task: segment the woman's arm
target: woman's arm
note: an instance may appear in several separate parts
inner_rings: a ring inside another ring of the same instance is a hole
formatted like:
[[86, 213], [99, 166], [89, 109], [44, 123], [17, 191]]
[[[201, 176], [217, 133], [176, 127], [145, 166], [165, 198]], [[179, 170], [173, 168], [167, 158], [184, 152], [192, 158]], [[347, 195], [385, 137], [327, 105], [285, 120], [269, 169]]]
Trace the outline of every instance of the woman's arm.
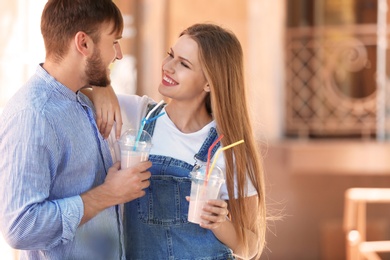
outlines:
[[[212, 231], [217, 238], [228, 247], [233, 250], [233, 253], [239, 257], [243, 255], [245, 250], [242, 244], [239, 243], [237, 237], [233, 224], [227, 217], [228, 212], [227, 207], [227, 203], [222, 200], [210, 200], [203, 210], [207, 212], [211, 213], [211, 215], [202, 215], [202, 218], [209, 221], [209, 224], [200, 224], [201, 227], [212, 230]], [[257, 254], [258, 248], [257, 249], [258, 242], [258, 238], [256, 234], [252, 232], [247, 232], [251, 237], [248, 239], [249, 243], [249, 259], [253, 257]], [[253, 196], [249, 197], [245, 197], [245, 201], [248, 205], [247, 209], [256, 208], [258, 204], [257, 196]], [[258, 217], [254, 215], [256, 211], [251, 211], [247, 213], [253, 215], [249, 217], [255, 221]]]
[[103, 137], [106, 138], [108, 137], [114, 124], [114, 120], [116, 123], [116, 138], [119, 139], [121, 133], [122, 123], [121, 111], [117, 97], [111, 85], [104, 87], [99, 87], [85, 88], [80, 91], [87, 96], [93, 103], [95, 107], [97, 116], [96, 120], [98, 128]]

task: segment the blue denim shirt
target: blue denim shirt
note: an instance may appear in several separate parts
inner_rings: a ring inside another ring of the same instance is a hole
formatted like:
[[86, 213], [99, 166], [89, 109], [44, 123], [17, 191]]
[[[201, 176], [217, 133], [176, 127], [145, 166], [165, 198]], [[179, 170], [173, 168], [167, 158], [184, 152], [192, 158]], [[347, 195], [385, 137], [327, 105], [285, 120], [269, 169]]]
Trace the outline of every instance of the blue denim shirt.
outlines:
[[4, 237], [11, 246], [21, 250], [21, 259], [124, 259], [122, 245], [121, 225], [119, 216], [118, 207], [111, 207], [99, 213], [96, 217], [79, 227], [84, 210], [80, 194], [102, 183], [112, 162], [108, 146], [100, 134], [95, 122], [93, 107], [89, 100], [81, 93], [75, 93], [51, 77], [42, 67], [38, 66], [36, 73], [16, 94], [9, 102], [0, 117], [0, 202], [0, 227]]
[[[150, 187], [146, 189], [146, 195], [140, 198], [125, 204], [124, 224], [126, 256], [128, 260], [141, 260], [158, 259], [176, 260], [180, 259], [195, 260], [220, 260], [233, 259], [232, 251], [218, 240], [210, 230], [202, 228], [198, 225], [187, 221], [189, 204], [185, 197], [190, 195], [191, 181], [189, 175], [194, 166], [180, 160], [170, 157], [152, 154], [149, 158], [153, 165], [150, 169], [152, 174]], [[216, 129], [212, 127], [209, 135], [196, 155], [194, 155], [197, 161], [207, 161], [207, 150], [217, 137]], [[152, 135], [154, 130], [155, 121], [146, 125], [145, 130]], [[213, 149], [214, 154], [218, 146]]]

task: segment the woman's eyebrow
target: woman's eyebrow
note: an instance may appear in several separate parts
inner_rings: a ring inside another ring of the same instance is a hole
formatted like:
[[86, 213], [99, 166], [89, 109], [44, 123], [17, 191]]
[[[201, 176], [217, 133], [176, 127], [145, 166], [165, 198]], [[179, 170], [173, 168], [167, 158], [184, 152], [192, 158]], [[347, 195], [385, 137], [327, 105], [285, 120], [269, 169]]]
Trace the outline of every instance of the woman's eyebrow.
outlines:
[[[189, 62], [191, 61], [181, 56], [178, 56], [179, 59], [187, 62], [192, 65], [193, 65], [192, 62]], [[174, 52], [172, 48], [170, 48], [170, 52], [174, 55]]]

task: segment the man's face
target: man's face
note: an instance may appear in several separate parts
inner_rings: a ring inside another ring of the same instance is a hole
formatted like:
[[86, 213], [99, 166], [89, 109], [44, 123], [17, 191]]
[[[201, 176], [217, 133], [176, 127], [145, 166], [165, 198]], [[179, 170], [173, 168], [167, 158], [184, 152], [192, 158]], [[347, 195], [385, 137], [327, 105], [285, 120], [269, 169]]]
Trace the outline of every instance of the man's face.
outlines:
[[88, 58], [87, 60], [86, 73], [85, 71], [89, 84], [89, 85], [98, 86], [104, 87], [110, 84], [110, 81], [107, 68], [103, 63], [100, 52], [100, 50], [96, 48], [93, 53], [92, 57]]
[[122, 57], [122, 54], [119, 42], [121, 35], [117, 35], [114, 33], [112, 33], [112, 23], [106, 23], [102, 25], [100, 38], [98, 43], [95, 43], [95, 47], [93, 53], [91, 57], [87, 59], [86, 69], [85, 71], [89, 84], [91, 85], [104, 87], [110, 84], [110, 80], [109, 75], [110, 71], [108, 68], [111, 63], [118, 59], [119, 61]]

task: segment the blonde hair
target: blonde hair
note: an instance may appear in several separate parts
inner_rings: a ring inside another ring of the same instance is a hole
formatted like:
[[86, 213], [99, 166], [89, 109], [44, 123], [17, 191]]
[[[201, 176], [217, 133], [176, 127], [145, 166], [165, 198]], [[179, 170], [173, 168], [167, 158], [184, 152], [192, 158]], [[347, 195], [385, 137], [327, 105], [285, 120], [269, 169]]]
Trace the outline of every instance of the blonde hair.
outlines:
[[[243, 54], [240, 42], [233, 33], [219, 26], [212, 24], [195, 24], [183, 31], [180, 36], [187, 35], [197, 42], [199, 49], [199, 57], [207, 80], [210, 86], [210, 95], [206, 100], [206, 105], [216, 122], [218, 134], [224, 134], [221, 145], [226, 146], [244, 138], [244, 143], [224, 151], [226, 167], [226, 181], [229, 197], [229, 210], [234, 227], [238, 235], [239, 240], [246, 250], [248, 258], [249, 245], [248, 230], [254, 232], [258, 237], [258, 253], [256, 257], [260, 257], [265, 244], [266, 220], [266, 214], [265, 195], [263, 175], [263, 165], [258, 143], [255, 139], [247, 105], [243, 72]], [[245, 192], [248, 180], [252, 183], [257, 192], [258, 204], [256, 208], [249, 208], [245, 201]], [[235, 172], [237, 173], [237, 197], [235, 198], [234, 188]], [[256, 211], [257, 219], [253, 220], [248, 213]]]

